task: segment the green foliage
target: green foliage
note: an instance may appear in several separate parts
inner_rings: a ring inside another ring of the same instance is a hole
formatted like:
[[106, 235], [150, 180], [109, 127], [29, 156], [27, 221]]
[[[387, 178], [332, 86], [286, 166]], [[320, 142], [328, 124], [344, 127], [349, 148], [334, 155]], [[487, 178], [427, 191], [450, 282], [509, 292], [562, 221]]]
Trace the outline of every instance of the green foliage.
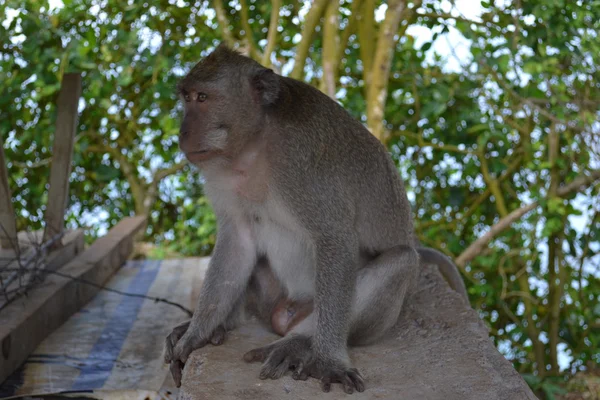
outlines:
[[549, 378], [543, 379], [537, 376], [530, 374], [523, 374], [522, 376], [527, 383], [534, 391], [543, 393], [546, 400], [556, 400], [558, 399], [557, 395], [567, 394], [567, 390], [563, 387], [559, 385], [565, 382], [564, 380], [559, 378]]
[[[600, 83], [600, 7], [597, 2], [532, 0], [525, 2], [482, 2], [483, 14], [475, 21], [449, 16], [438, 1], [424, 1], [409, 25], [433, 28], [436, 34], [417, 49], [410, 28], [397, 41], [391, 68], [384, 119], [389, 135], [386, 142], [407, 184], [416, 217], [419, 239], [426, 245], [441, 249], [453, 258], [514, 210], [537, 200], [539, 205], [499, 234], [463, 271], [472, 305], [491, 328], [492, 339], [529, 383], [547, 398], [561, 393], [553, 376], [572, 373], [600, 360], [600, 289], [598, 255], [600, 251], [600, 197], [597, 183], [578, 195], [559, 196], [551, 191], [600, 168], [598, 133]], [[202, 180], [195, 168], [186, 166], [176, 146], [180, 111], [173, 92], [178, 78], [222, 37], [213, 10], [207, 2], [179, 0], [116, 1], [112, 0], [65, 0], [62, 7], [50, 10], [46, 1], [10, 0], [0, 4], [0, 15], [17, 15], [0, 26], [0, 132], [4, 140], [19, 229], [42, 227], [56, 110], [55, 103], [63, 73], [73, 71], [83, 72], [83, 91], [73, 165], [68, 220], [71, 226], [87, 226], [92, 237], [127, 215], [147, 213], [150, 217], [146, 239], [159, 245], [154, 254], [209, 255], [213, 248], [216, 234], [215, 218], [202, 190]], [[339, 65], [339, 101], [355, 117], [365, 121], [365, 81], [358, 33], [350, 35]], [[243, 21], [239, 1], [224, 2], [230, 32], [238, 43], [252, 43], [257, 52], [264, 51], [272, 4], [256, 0], [247, 0], [249, 20]], [[273, 59], [275, 69], [289, 73], [302, 27], [299, 2], [283, 1]], [[434, 53], [441, 47], [452, 47], [444, 35], [458, 31], [470, 41], [470, 59], [461, 58], [461, 71], [448, 70], [445, 58]], [[308, 83], [320, 84], [323, 40], [320, 28], [314, 35], [305, 70]], [[551, 350], [560, 347], [569, 358], [565, 369], [559, 371]], [[344, 28], [351, 16], [351, 1], [341, 1], [340, 19]], [[557, 136], [558, 152], [551, 154], [550, 134]], [[244, 21], [251, 27], [249, 41], [242, 32]]]

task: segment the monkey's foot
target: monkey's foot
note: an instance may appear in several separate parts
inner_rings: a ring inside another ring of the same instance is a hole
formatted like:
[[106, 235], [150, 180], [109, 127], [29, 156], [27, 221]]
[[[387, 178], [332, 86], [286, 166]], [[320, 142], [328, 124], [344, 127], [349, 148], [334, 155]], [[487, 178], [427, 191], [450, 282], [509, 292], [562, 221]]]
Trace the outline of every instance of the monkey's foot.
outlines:
[[209, 339], [201, 339], [196, 332], [192, 332], [188, 331], [190, 320], [175, 327], [165, 340], [164, 362], [170, 364], [170, 372], [177, 387], [181, 386], [182, 371], [189, 355], [194, 350], [200, 348], [209, 343], [215, 345], [219, 345], [223, 343], [225, 338], [226, 332], [225, 328], [222, 326], [217, 327]]
[[271, 323], [273, 331], [281, 336], [285, 336], [290, 330], [309, 315], [313, 312], [313, 301], [295, 301], [288, 299], [282, 299], [275, 307], [271, 319]]
[[349, 394], [355, 391], [363, 392], [365, 388], [363, 377], [357, 369], [348, 366], [340, 361], [316, 358], [311, 347], [311, 338], [304, 335], [296, 335], [283, 338], [267, 346], [254, 349], [246, 353], [243, 358], [247, 362], [263, 362], [259, 377], [263, 379], [280, 379], [288, 370], [293, 370], [292, 378], [296, 380], [306, 380], [311, 377], [321, 380], [321, 387], [324, 392], [329, 392], [333, 383], [341, 383], [345, 392]]
[[303, 370], [304, 366], [309, 364], [312, 358], [311, 341], [310, 337], [302, 335], [297, 335], [289, 337], [285, 337], [267, 346], [254, 349], [246, 353], [243, 357], [246, 362], [263, 362], [259, 377], [262, 379], [278, 379], [291, 369], [296, 370]]
[[[341, 383], [343, 387], [344, 392], [351, 395], [354, 391], [361, 392], [365, 390], [364, 380], [358, 369], [347, 366], [343, 363], [332, 360], [321, 360], [317, 359], [307, 366], [304, 370], [295, 372], [293, 376], [294, 379], [304, 379], [308, 376], [321, 380], [321, 387], [324, 392], [329, 392], [331, 388], [331, 383]], [[295, 374], [301, 375], [297, 378]]]

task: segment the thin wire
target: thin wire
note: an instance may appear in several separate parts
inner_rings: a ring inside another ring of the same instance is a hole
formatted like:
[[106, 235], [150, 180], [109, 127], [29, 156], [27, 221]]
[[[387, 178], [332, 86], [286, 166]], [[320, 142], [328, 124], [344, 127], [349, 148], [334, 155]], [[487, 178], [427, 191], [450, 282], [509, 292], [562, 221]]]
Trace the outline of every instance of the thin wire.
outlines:
[[[73, 277], [73, 276], [56, 271], [43, 271], [46, 273], [52, 274], [78, 282], [86, 284], [100, 289], [105, 291], [114, 293], [119, 294], [124, 296], [148, 299], [153, 301], [167, 304], [178, 308], [185, 312], [190, 318], [193, 314], [192, 311], [179, 303], [173, 302], [164, 298], [156, 297], [133, 293], [126, 292], [106, 287], [81, 278]], [[8, 305], [10, 303], [6, 303], [0, 306], [0, 311]], [[18, 268], [9, 268], [5, 270], [12, 271], [18, 271]]]

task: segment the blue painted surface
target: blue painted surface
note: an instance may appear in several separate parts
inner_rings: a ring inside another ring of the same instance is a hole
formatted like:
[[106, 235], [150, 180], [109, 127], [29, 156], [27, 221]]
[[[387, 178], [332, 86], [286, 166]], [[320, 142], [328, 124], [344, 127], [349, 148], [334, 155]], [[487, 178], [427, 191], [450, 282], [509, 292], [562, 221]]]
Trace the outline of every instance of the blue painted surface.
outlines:
[[[123, 297], [110, 318], [106, 323], [102, 333], [94, 345], [86, 359], [81, 361], [80, 373], [72, 386], [71, 390], [89, 390], [101, 388], [110, 375], [124, 343], [130, 331], [145, 300], [144, 298]], [[156, 278], [160, 265], [160, 260], [149, 260], [144, 262], [128, 287], [125, 291], [131, 293], [146, 294]]]

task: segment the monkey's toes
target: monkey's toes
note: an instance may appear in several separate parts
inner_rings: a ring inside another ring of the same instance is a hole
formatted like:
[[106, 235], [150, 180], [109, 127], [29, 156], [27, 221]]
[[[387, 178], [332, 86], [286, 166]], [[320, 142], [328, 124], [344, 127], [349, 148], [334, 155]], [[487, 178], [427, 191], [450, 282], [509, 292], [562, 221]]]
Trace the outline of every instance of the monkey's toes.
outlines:
[[300, 380], [305, 381], [307, 380], [309, 376], [309, 372], [308, 370], [304, 368], [304, 364], [301, 360], [295, 365], [293, 364], [289, 367], [294, 370], [292, 377], [295, 380]]
[[331, 384], [336, 382], [342, 384], [344, 392], [351, 395], [355, 390], [362, 393], [365, 389], [364, 380], [363, 378], [356, 368], [350, 368], [345, 370], [335, 369], [324, 374], [321, 379], [321, 387], [324, 392], [329, 392], [331, 389]]
[[244, 354], [243, 358], [246, 362], [250, 363], [255, 362], [263, 362], [267, 357], [269, 353], [269, 348], [267, 347], [261, 347], [263, 348], [258, 348], [251, 350]]
[[290, 368], [290, 366], [293, 362], [291, 357], [286, 357], [282, 359], [275, 359], [269, 358], [263, 366], [259, 375], [260, 379], [264, 379], [268, 378], [273, 379], [278, 379], [282, 377]]
[[220, 327], [217, 327], [210, 340], [210, 342], [214, 345], [220, 345], [224, 342], [226, 334], [226, 329], [222, 326], [218, 326]]

